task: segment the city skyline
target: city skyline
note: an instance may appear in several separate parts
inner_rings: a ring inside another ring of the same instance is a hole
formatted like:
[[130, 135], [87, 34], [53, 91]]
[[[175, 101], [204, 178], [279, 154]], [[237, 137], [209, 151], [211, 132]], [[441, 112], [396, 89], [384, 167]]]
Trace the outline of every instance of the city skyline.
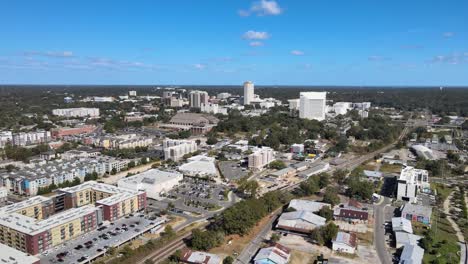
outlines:
[[467, 18], [465, 14], [468, 4], [462, 1], [441, 2], [428, 4], [422, 1], [381, 3], [377, 4], [367, 1], [349, 3], [322, 1], [283, 1], [262, 0], [224, 2], [212, 1], [176, 3], [143, 1], [137, 5], [83, 1], [66, 5], [49, 1], [34, 3], [19, 1], [5, 5], [0, 27], [4, 40], [0, 45], [0, 84], [103, 84], [241, 85], [246, 79], [260, 85], [281, 85], [424, 86], [462, 86], [468, 84], [468, 46]]

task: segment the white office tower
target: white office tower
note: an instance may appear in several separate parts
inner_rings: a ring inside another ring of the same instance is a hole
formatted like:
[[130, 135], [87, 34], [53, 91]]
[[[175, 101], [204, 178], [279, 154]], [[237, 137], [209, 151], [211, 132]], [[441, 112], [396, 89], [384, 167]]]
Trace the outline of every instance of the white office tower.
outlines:
[[417, 203], [417, 196], [419, 192], [426, 192], [430, 190], [430, 186], [428, 172], [427, 170], [417, 169], [413, 167], [408, 166], [403, 168], [400, 175], [399, 179], [397, 180], [398, 184], [397, 189], [397, 199], [399, 200], [408, 201], [412, 203]]
[[201, 104], [208, 104], [209, 96], [207, 92], [203, 91], [193, 91], [189, 93], [190, 107], [196, 108], [200, 108], [201, 106]]
[[246, 81], [244, 84], [244, 105], [249, 105], [254, 99], [254, 86], [253, 82], [250, 81]]
[[136, 97], [137, 96], [137, 92], [134, 90], [128, 92], [128, 96], [132, 97]]
[[300, 96], [299, 117], [311, 120], [315, 119], [316, 120], [321, 121], [325, 119], [326, 107], [326, 92], [300, 92]]
[[193, 140], [177, 140], [167, 139], [163, 141], [163, 148], [164, 152], [165, 160], [169, 160], [170, 159], [174, 161], [178, 161], [183, 158], [184, 155], [190, 153], [197, 151], [197, 145], [195, 141]]
[[263, 147], [256, 150], [251, 154], [248, 157], [248, 167], [251, 169], [256, 170], [260, 170], [270, 163], [270, 162], [274, 160], [274, 150], [268, 147]]
[[289, 109], [292, 110], [297, 110], [298, 112], [300, 105], [300, 99], [291, 99], [289, 100], [288, 101], [289, 105]]

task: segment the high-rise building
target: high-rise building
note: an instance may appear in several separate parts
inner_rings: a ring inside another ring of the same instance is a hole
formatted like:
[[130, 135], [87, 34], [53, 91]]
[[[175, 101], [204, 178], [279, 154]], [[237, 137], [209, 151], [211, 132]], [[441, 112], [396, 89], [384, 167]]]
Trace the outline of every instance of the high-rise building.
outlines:
[[208, 104], [209, 96], [207, 92], [203, 91], [193, 91], [189, 93], [190, 107], [196, 108], [200, 108], [201, 106], [201, 104]]
[[321, 121], [325, 119], [326, 107], [326, 92], [301, 92], [300, 94], [299, 117], [311, 120], [313, 119]]
[[288, 101], [289, 105], [289, 109], [292, 110], [297, 110], [298, 112], [300, 104], [300, 99], [291, 99], [289, 100]]
[[246, 81], [244, 84], [244, 105], [249, 105], [254, 99], [254, 86], [253, 82], [250, 81]]
[[134, 90], [131, 91], [130, 92], [129, 90], [128, 95], [133, 97], [137, 96], [137, 92]]

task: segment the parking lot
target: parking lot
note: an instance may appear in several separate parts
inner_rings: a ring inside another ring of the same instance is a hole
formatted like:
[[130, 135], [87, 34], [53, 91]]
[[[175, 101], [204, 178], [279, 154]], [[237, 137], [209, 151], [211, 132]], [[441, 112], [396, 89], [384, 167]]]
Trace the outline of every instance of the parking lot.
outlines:
[[247, 168], [244, 168], [239, 165], [239, 162], [233, 161], [223, 161], [219, 163], [219, 168], [221, 173], [226, 179], [231, 181], [239, 179], [248, 175], [248, 171]]
[[170, 213], [173, 213], [181, 215], [186, 214], [194, 216], [199, 216], [204, 215], [210, 212], [216, 211], [233, 203], [227, 195], [229, 191], [228, 187], [217, 183], [201, 179], [191, 178], [186, 177], [179, 185], [179, 186], [170, 191], [163, 200], [157, 202], [150, 200], [149, 203], [148, 208], [160, 212], [168, 209]]
[[111, 247], [117, 247], [130, 240], [152, 229], [156, 229], [166, 221], [163, 218], [149, 219], [145, 215], [139, 214], [132, 216], [128, 216], [111, 223], [101, 225], [98, 229], [85, 234], [70, 241], [64, 243], [46, 251], [39, 255], [41, 264], [54, 263], [86, 263], [104, 254]]

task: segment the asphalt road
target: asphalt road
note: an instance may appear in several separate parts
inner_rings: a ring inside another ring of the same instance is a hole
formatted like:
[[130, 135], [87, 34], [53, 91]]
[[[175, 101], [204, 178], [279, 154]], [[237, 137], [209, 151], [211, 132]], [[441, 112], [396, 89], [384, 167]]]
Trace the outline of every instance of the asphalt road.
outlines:
[[381, 264], [392, 264], [392, 260], [390, 255], [387, 250], [386, 246], [385, 233], [385, 227], [384, 225], [385, 221], [384, 217], [385, 213], [385, 208], [391, 203], [391, 199], [385, 196], [382, 201], [374, 206], [374, 214], [375, 218], [374, 225], [374, 246], [378, 254]]
[[280, 208], [279, 210], [275, 211], [268, 222], [252, 241], [245, 247], [241, 253], [237, 258], [235, 262], [237, 264], [246, 264], [250, 263], [251, 258], [254, 256], [259, 249], [261, 245], [263, 240], [267, 234], [272, 228], [275, 221], [281, 213], [281, 212]]

